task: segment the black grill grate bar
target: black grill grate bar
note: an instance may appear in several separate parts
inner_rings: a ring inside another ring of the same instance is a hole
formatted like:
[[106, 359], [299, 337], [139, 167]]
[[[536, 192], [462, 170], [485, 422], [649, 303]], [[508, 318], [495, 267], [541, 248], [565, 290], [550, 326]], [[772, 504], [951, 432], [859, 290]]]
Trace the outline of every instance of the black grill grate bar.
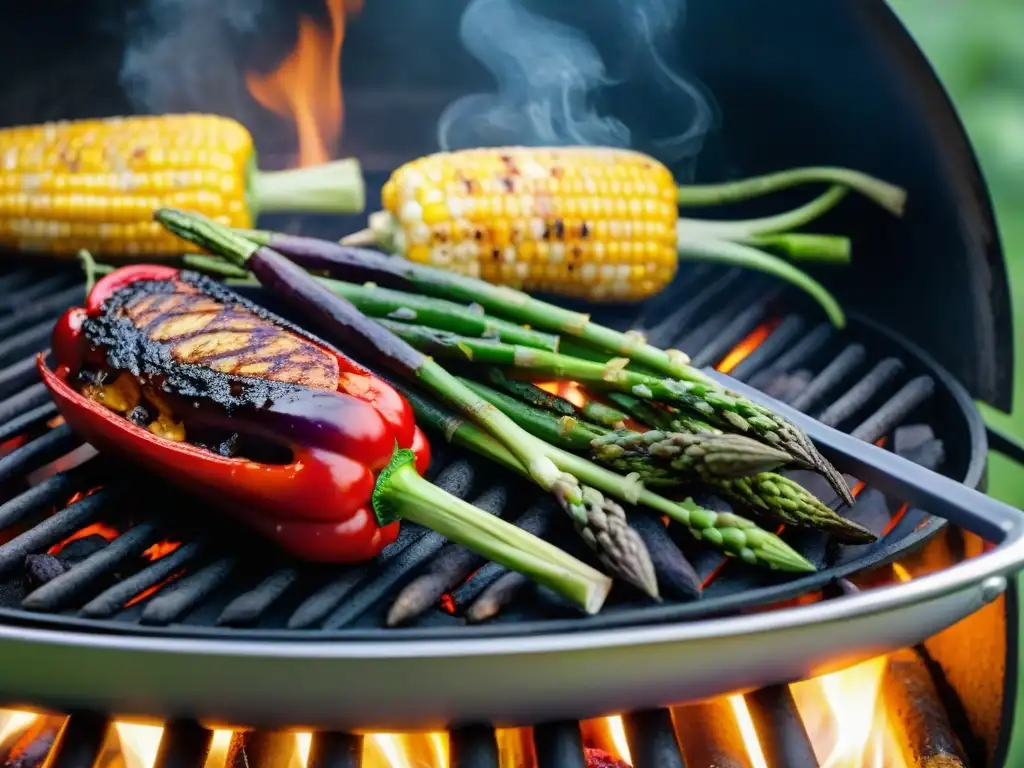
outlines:
[[53, 323], [48, 320], [31, 326], [19, 332], [0, 341], [0, 365], [7, 365], [46, 348], [49, 343], [52, 331]]
[[45, 402], [40, 405], [23, 412], [9, 421], [0, 424], [0, 443], [28, 432], [36, 430], [57, 414], [57, 408], [53, 402]]
[[725, 291], [738, 282], [741, 273], [737, 270], [728, 270], [715, 277], [698, 291], [696, 295], [650, 327], [640, 326], [646, 332], [649, 343], [661, 347], [669, 347], [677, 342], [681, 328], [687, 328], [692, 326], [691, 320], [712, 307]]
[[[784, 351], [767, 366], [748, 371], [747, 359], [741, 362], [730, 375], [740, 378], [737, 374], [741, 372], [746, 378], [753, 387], [762, 388], [771, 382], [775, 376], [794, 373], [807, 364], [817, 355], [824, 350], [835, 335], [835, 329], [829, 324], [820, 324], [804, 336], [787, 347], [783, 347]], [[785, 332], [785, 321], [772, 332], [772, 334], [761, 347], [773, 344], [775, 338]], [[760, 347], [749, 358], [754, 358], [760, 351]]]
[[653, 709], [628, 714], [623, 716], [624, 729], [632, 760], [632, 768], [686, 768], [677, 739], [671, 713], [668, 709]]
[[137, 556], [158, 540], [162, 532], [162, 526], [153, 520], [139, 524], [116, 538], [109, 544], [62, 574], [54, 578], [26, 596], [21, 603], [23, 608], [34, 611], [56, 611], [62, 609], [86, 594], [120, 565], [130, 558]]
[[210, 547], [206, 539], [197, 539], [183, 544], [174, 551], [155, 561], [131, 576], [115, 584], [92, 599], [78, 611], [80, 616], [92, 618], [107, 618], [112, 617], [134, 598], [167, 579], [177, 572], [196, 561]]
[[17, 362], [0, 369], [0, 397], [4, 397], [19, 391], [38, 379], [38, 373], [35, 356], [31, 355]]
[[500, 768], [500, 760], [496, 735], [493, 728], [486, 726], [466, 726], [452, 730], [449, 734], [449, 768]]
[[899, 425], [905, 422], [913, 411], [932, 397], [935, 389], [934, 378], [923, 374], [907, 383], [882, 406], [851, 432], [852, 435], [868, 442], [873, 442], [888, 434]]
[[580, 727], [579, 723], [574, 721], [563, 721], [535, 726], [533, 730], [537, 764], [537, 768], [587, 768]]
[[82, 445], [82, 441], [72, 431], [69, 425], [62, 424], [0, 458], [0, 483], [17, 477], [21, 477], [69, 453]]
[[[775, 327], [764, 341], [730, 371], [730, 376], [741, 381], [747, 381], [777, 357], [787, 351], [795, 351], [802, 354], [808, 342], [815, 343], [817, 339], [814, 333], [805, 334], [806, 320], [798, 315], [788, 315]], [[787, 370], [795, 369], [797, 363], [791, 363]]]
[[192, 574], [168, 585], [147, 603], [139, 619], [143, 624], [154, 625], [165, 625], [171, 623], [196, 606], [225, 582], [232, 574], [239, 563], [239, 558], [235, 556], [226, 556], [218, 559]]
[[212, 747], [213, 732], [190, 720], [180, 720], [167, 723], [164, 728], [152, 768], [199, 768], [204, 765]]
[[66, 720], [46, 761], [47, 768], [92, 768], [100, 754], [110, 729], [110, 722], [108, 718], [92, 714], [83, 713], [72, 715]]
[[785, 768], [798, 766], [812, 768], [818, 764], [811, 742], [797, 708], [789, 685], [777, 685], [755, 691], [745, 696], [746, 704], [751, 717], [766, 764], [771, 768]]
[[32, 514], [57, 504], [66, 502], [75, 492], [80, 490], [90, 477], [96, 474], [96, 461], [92, 460], [72, 469], [54, 475], [0, 506], [0, 529], [6, 528], [20, 522]]
[[67, 506], [20, 535], [0, 546], [0, 574], [7, 573], [20, 565], [26, 556], [43, 550], [67, 538], [85, 526], [97, 521], [105, 510], [110, 509], [125, 492], [122, 486], [108, 486]]
[[0, 293], [6, 293], [14, 291], [36, 280], [40, 279], [43, 275], [37, 270], [30, 268], [23, 268], [11, 272], [0, 277]]
[[[84, 296], [84, 287], [76, 275], [70, 272], [63, 272], [50, 276], [22, 288], [15, 293], [0, 294], [0, 313], [7, 312], [17, 313], [24, 309], [29, 308], [37, 298], [56, 295], [74, 289]], [[71, 286], [74, 281], [77, 285]], [[72, 297], [72, 301], [76, 300]]]
[[826, 425], [834, 427], [844, 424], [865, 408], [867, 404], [898, 377], [904, 369], [904, 365], [899, 359], [888, 358], [879, 362], [873, 369], [832, 404], [817, 416], [817, 420]]
[[306, 768], [360, 768], [362, 764], [363, 738], [359, 735], [337, 732], [317, 732], [312, 735], [309, 754]]
[[[684, 350], [694, 358], [702, 356], [704, 349], [710, 344], [721, 339], [724, 333], [739, 315], [754, 307], [763, 308], [782, 291], [778, 288], [766, 291], [763, 281], [756, 280], [739, 289], [724, 305], [702, 323], [679, 338], [672, 345]], [[734, 332], [734, 342], [738, 342], [744, 335], [742, 331]]]
[[8, 423], [13, 420], [23, 417], [26, 411], [51, 402], [50, 393], [42, 382], [32, 385], [9, 397], [0, 402], [0, 427], [5, 431], [9, 430]]
[[8, 335], [45, 319], [53, 320], [69, 308], [73, 306], [79, 306], [83, 303], [85, 295], [84, 285], [79, 284], [63, 290], [53, 295], [25, 305], [19, 305], [16, 312], [7, 317], [0, 319], [0, 339]]
[[253, 589], [240, 595], [229, 603], [223, 610], [217, 620], [217, 625], [236, 626], [252, 625], [299, 580], [299, 571], [294, 568], [281, 568], [269, 575]]
[[692, 363], [694, 367], [701, 368], [718, 362], [732, 349], [736, 346], [736, 341], [744, 338], [754, 330], [764, 320], [768, 313], [766, 303], [758, 302], [752, 305], [742, 308], [722, 329], [707, 340], [698, 353], [692, 356]]
[[807, 412], [841, 385], [863, 364], [867, 356], [867, 352], [864, 346], [860, 344], [851, 344], [843, 349], [825, 368], [814, 377], [800, 395], [793, 399], [790, 405], [803, 412]]

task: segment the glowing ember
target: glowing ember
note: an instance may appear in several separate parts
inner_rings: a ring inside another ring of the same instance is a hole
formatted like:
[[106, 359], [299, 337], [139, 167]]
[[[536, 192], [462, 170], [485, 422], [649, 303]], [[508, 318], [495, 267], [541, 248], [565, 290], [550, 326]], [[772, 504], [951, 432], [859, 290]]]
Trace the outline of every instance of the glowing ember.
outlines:
[[346, 26], [346, 13], [358, 12], [362, 7], [362, 0], [328, 0], [330, 30], [321, 29], [310, 17], [299, 15], [297, 44], [275, 70], [267, 74], [247, 73], [246, 80], [248, 89], [258, 103], [279, 115], [289, 117], [295, 122], [299, 144], [299, 166], [317, 165], [331, 159], [339, 139], [343, 122], [343, 106], [340, 61]]
[[51, 547], [47, 553], [51, 555], [56, 555], [69, 544], [74, 541], [95, 535], [100, 536], [108, 541], [112, 541], [118, 537], [121, 533], [116, 529], [103, 523], [94, 523], [76, 532], [59, 543]]
[[143, 552], [142, 557], [149, 560], [154, 561], [171, 554], [181, 546], [181, 542], [164, 540], [156, 543]]
[[96, 449], [86, 443], [52, 462], [43, 466], [27, 475], [26, 480], [30, 486], [34, 486], [59, 473], [70, 470], [82, 464], [97, 455]]
[[173, 582], [179, 578], [185, 573], [185, 568], [174, 573], [139, 593], [125, 603], [124, 608], [130, 607], [143, 601], [164, 587], [168, 584]]
[[763, 323], [756, 328], [735, 346], [715, 368], [722, 373], [729, 373], [767, 339], [778, 324], [778, 320], [774, 320]]

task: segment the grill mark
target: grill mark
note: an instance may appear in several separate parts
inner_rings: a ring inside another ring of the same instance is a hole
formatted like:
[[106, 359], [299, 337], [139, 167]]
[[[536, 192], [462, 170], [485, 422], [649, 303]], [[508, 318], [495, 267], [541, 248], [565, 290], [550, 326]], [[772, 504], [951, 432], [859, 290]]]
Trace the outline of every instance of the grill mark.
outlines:
[[[178, 289], [158, 295], [143, 295], [123, 306], [122, 311], [136, 328], [155, 343], [165, 345], [177, 362], [203, 366], [222, 373], [238, 373], [244, 369], [250, 376], [321, 388], [336, 388], [338, 373], [336, 362], [310, 342], [243, 308], [218, 301], [201, 293]], [[228, 340], [231, 336], [244, 343], [236, 347]], [[186, 326], [180, 331], [174, 330], [177, 323]], [[209, 345], [203, 344], [203, 337], [210, 337]]]

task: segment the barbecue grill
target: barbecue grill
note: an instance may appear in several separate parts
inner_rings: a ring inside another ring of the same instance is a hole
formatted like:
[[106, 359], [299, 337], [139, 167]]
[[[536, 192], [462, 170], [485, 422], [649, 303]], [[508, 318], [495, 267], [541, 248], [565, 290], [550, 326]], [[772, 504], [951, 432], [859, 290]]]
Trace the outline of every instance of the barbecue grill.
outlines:
[[[356, 765], [364, 732], [448, 729], [452, 766], [495, 766], [509, 754], [493, 728], [521, 726], [526, 766], [583, 766], [585, 748], [611, 743], [591, 719], [624, 711], [625, 736], [634, 768], [751, 764], [726, 694], [741, 691], [768, 766], [817, 765], [804, 715], [787, 684], [902, 649], [903, 690], [929, 743], [957, 742], [966, 765], [1002, 764], [1016, 692], [1016, 571], [1024, 560], [1022, 516], [965, 489], [984, 489], [988, 443], [1021, 461], [1024, 450], [986, 429], [972, 398], [1009, 406], [1012, 347], [1005, 269], [984, 185], [957, 118], [924, 59], [884, 3], [692, 0], [679, 34], [680, 61], [713, 95], [722, 119], [691, 169], [698, 182], [813, 162], [849, 165], [905, 185], [912, 201], [905, 218], [893, 222], [856, 203], [830, 215], [828, 229], [855, 234], [854, 264], [818, 274], [852, 311], [849, 327], [837, 331], [800, 295], [759, 274], [685, 264], [669, 290], [639, 308], [606, 308], [597, 319], [612, 325], [642, 329], [654, 344], [684, 348], [696, 363], [793, 415], [848, 474], [859, 500], [849, 516], [880, 537], [872, 546], [838, 546], [819, 534], [782, 532], [820, 571], [807, 576], [776, 575], [731, 561], [651, 518], [635, 518], [651, 552], [680, 549], [705, 581], [700, 600], [674, 593], [664, 573], [665, 605], [650, 605], [623, 589], [597, 617], [583, 617], [542, 590], [412, 524], [376, 563], [342, 571], [293, 563], [225, 523], [182, 492], [139, 477], [82, 444], [59, 419], [35, 373], [34, 355], [47, 348], [53, 319], [84, 296], [78, 270], [26, 261], [0, 272], [0, 658], [0, 701], [72, 715], [41, 717], [11, 745], [0, 737], [0, 755], [30, 755], [19, 764], [90, 765], [108, 754], [112, 718], [168, 721], [157, 765], [202, 765], [216, 725], [234, 727], [227, 764], [290, 765], [300, 750], [289, 728], [314, 728], [308, 765]], [[451, 99], [489, 86], [486, 74], [457, 39], [464, 3], [447, 3], [398, 22], [400, 0], [379, 0], [353, 21], [344, 46], [346, 150], [362, 158], [372, 201], [392, 167], [436, 148], [436, 122]], [[3, 84], [6, 124], [144, 109], [217, 108], [217, 104], [139, 103], [115, 85], [122, 55], [98, 54], [89, 67], [48, 64], [40, 46], [40, 77]], [[557, 511], [515, 478], [453, 448], [438, 446], [430, 477], [442, 488], [576, 552], [576, 541]], [[253, 128], [266, 167], [290, 162], [280, 123], [241, 97], [219, 102]], [[82, 22], [48, 35], [54, 61], [125, 36], [114, 24], [83, 35], [90, 4], [81, 3]], [[280, 216], [266, 226], [333, 238], [359, 227], [356, 220]], [[384, 30], [421, 26], [431, 45], [391, 51]], [[26, 7], [1, 34], [37, 34], [37, 11]], [[576, 20], [600, 46], [611, 31], [595, 17]], [[806, 474], [799, 479], [824, 500], [832, 497], [827, 485]], [[610, 95], [613, 109], [638, 112], [628, 93]], [[397, 597], [406, 601], [400, 626], [386, 626]], [[567, 21], [574, 5], [561, 2], [545, 12]], [[984, 636], [990, 653], [964, 652]]]

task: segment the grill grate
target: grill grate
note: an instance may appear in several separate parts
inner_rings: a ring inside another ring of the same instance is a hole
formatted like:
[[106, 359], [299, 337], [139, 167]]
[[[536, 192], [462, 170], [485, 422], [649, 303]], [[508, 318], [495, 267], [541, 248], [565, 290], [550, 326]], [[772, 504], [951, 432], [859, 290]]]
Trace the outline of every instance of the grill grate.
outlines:
[[[46, 621], [103, 631], [205, 634], [228, 631], [275, 636], [310, 630], [352, 636], [375, 631], [389, 623], [432, 632], [463, 631], [465, 620], [492, 619], [475, 632], [505, 632], [525, 622], [560, 630], [716, 615], [791, 599], [892, 557], [905, 541], [919, 541], [942, 523], [868, 488], [850, 515], [881, 536], [869, 547], [834, 546], [814, 532], [784, 533], [822, 572], [798, 578], [766, 572], [725, 558], [681, 532], [638, 513], [636, 525], [655, 557], [668, 606], [645, 606], [620, 587], [602, 616], [584, 619], [528, 580], [414, 525], [406, 524], [398, 540], [376, 561], [339, 572], [288, 562], [242, 533], [215, 525], [193, 526], [195, 503], [173, 489], [127, 477], [115, 463], [97, 455], [74, 467], [65, 455], [87, 451], [65, 425], [53, 423], [55, 412], [32, 367], [32, 356], [46, 346], [54, 317], [84, 294], [72, 271], [19, 270], [0, 277], [0, 320], [14, 331], [0, 346], [0, 438], [17, 442], [0, 460], [0, 482], [9, 499], [0, 506], [0, 527], [9, 532], [0, 548], [0, 615], [13, 622]], [[803, 302], [763, 276], [701, 265], [683, 267], [674, 286], [647, 306], [639, 319], [609, 312], [601, 321], [643, 327], [655, 343], [688, 349], [697, 363], [722, 366], [735, 378], [869, 442], [891, 437], [889, 447], [975, 485], [981, 472], [971, 425], [978, 415], [957, 385], [915, 350], [862, 319], [840, 332], [804, 313]], [[556, 508], [531, 487], [460, 451], [440, 445], [430, 476], [440, 487], [532, 532], [547, 536], [581, 557], [589, 558]], [[701, 600], [673, 589], [673, 565], [685, 553], [706, 584]], [[89, 528], [76, 558], [46, 551]], [[818, 476], [795, 473], [818, 496], [839, 502]], [[24, 483], [53, 469], [60, 470], [30, 488]]]

